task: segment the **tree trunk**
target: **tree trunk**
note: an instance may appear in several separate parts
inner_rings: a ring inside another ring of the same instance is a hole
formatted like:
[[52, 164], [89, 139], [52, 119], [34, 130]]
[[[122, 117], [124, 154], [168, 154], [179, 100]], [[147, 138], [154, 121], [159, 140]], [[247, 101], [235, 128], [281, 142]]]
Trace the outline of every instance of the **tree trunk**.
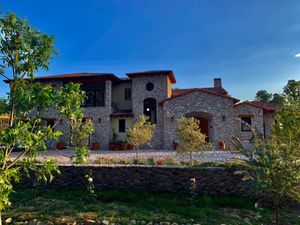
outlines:
[[190, 152], [190, 166], [193, 166], [193, 154], [192, 156], [193, 152]]
[[275, 210], [276, 221], [276, 225], [279, 225], [279, 210], [277, 206]]
[[2, 221], [1, 210], [0, 211], [0, 225], [2, 225]]
[[138, 148], [137, 147], [135, 148], [136, 152], [136, 161], [135, 163], [137, 166], [139, 158], [138, 152]]

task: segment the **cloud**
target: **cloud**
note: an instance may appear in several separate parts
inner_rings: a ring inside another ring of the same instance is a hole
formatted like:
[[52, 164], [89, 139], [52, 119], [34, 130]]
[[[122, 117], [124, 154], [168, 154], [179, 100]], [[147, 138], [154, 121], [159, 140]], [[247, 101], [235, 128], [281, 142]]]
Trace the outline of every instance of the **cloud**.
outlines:
[[296, 58], [300, 58], [300, 53], [298, 53], [293, 56]]

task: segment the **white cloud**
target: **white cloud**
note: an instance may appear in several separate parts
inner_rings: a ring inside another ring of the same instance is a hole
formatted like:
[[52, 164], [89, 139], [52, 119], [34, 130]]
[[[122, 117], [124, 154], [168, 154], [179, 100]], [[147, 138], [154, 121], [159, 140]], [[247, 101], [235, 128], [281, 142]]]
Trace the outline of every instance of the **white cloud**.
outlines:
[[298, 53], [293, 56], [296, 58], [300, 58], [300, 53]]

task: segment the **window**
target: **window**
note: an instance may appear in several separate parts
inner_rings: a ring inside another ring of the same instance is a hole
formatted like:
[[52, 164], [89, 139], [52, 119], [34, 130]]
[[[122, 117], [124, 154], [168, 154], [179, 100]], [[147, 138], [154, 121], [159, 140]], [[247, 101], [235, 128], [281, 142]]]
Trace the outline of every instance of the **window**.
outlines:
[[250, 116], [248, 117], [241, 117], [241, 131], [246, 132], [251, 131], [251, 118]]
[[131, 100], [131, 88], [125, 88], [125, 100]]
[[119, 119], [119, 133], [124, 133], [125, 131], [125, 119]]
[[146, 84], [146, 87], [147, 91], [152, 91], [154, 88], [154, 84], [150, 82]]
[[98, 90], [94, 91], [86, 91], [86, 99], [83, 105], [85, 107], [102, 106], [106, 105], [105, 104], [105, 97], [104, 90]]
[[50, 126], [50, 128], [53, 128], [55, 124], [55, 120], [49, 120], [51, 119], [47, 120], [47, 126]]
[[157, 119], [156, 118], [156, 100], [153, 98], [148, 98], [144, 100], [144, 115], [148, 117], [149, 117], [149, 121], [153, 123], [156, 123]]

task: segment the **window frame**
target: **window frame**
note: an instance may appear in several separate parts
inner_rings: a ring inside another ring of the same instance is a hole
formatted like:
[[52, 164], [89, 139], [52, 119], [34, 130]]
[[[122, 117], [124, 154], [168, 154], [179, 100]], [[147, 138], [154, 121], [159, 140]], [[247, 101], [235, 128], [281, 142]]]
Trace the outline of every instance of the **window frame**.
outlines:
[[[252, 116], [243, 116], [239, 119], [241, 119], [241, 131], [244, 132], [251, 132], [252, 122]], [[245, 119], [249, 119], [249, 121], [245, 121]], [[246, 122], [249, 126], [245, 125]]]
[[[86, 96], [87, 97], [82, 105], [82, 107], [105, 107], [105, 90], [85, 90]], [[88, 94], [88, 93], [92, 93], [92, 100], [90, 104], [87, 104]], [[100, 93], [101, 94], [103, 95], [102, 100], [103, 98], [103, 102], [99, 101], [97, 101], [97, 97]]]
[[[124, 91], [124, 100], [127, 101], [131, 101], [132, 99], [132, 93], [131, 88], [125, 88]], [[129, 91], [129, 95], [128, 93]]]

